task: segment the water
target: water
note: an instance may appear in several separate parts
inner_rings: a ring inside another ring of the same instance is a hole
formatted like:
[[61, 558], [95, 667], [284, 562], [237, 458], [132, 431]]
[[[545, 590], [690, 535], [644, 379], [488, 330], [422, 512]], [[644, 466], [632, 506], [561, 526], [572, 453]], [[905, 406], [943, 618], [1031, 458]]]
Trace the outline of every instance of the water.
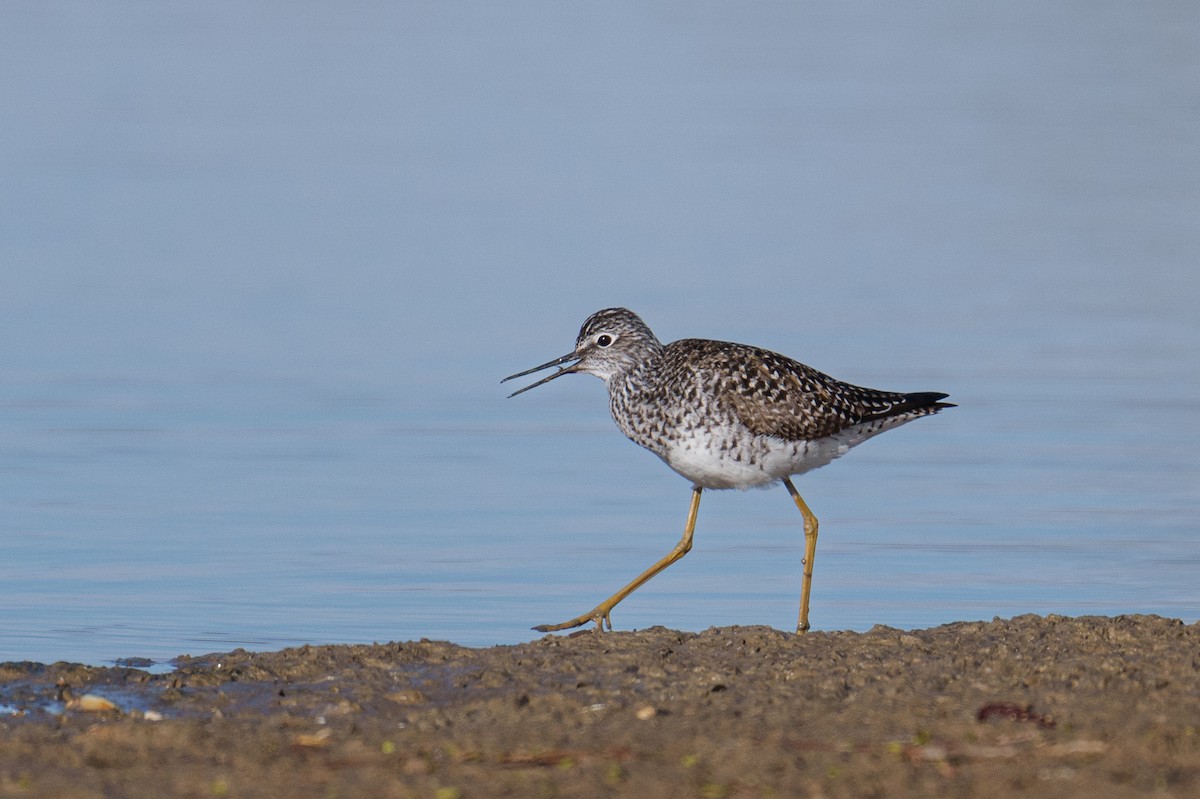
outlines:
[[[272, 4], [35, 6], [1, 12], [0, 193], [0, 660], [109, 660], [315, 643], [439, 637], [474, 646], [528, 640], [530, 625], [564, 620], [593, 606], [670, 548], [682, 530], [689, 486], [614, 430], [599, 381], [571, 377], [507, 402], [499, 378], [566, 352], [587, 313], [617, 303], [639, 311], [663, 339], [702, 335], [769, 346], [850, 381], [891, 389], [948, 391], [961, 407], [889, 433], [796, 483], [822, 521], [811, 614], [816, 629], [912, 627], [1022, 613], [1153, 613], [1200, 618], [1199, 270], [1200, 236], [1200, 10], [1190, 3], [971, 6], [604, 4], [310, 6], [281, 15]], [[615, 610], [617, 627], [795, 624], [802, 542], [799, 517], [783, 489], [705, 494], [694, 551]]]

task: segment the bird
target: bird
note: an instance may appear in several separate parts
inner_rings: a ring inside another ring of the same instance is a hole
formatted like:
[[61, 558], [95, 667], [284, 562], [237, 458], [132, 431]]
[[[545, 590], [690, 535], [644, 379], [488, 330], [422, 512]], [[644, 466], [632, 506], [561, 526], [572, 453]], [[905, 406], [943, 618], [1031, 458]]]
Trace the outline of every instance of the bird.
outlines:
[[810, 630], [809, 605], [819, 522], [790, 479], [826, 464], [875, 435], [956, 405], [942, 401], [950, 395], [939, 392], [903, 393], [866, 388], [841, 381], [793, 359], [762, 348], [717, 340], [690, 338], [662, 344], [641, 317], [624, 307], [599, 310], [584, 320], [571, 353], [502, 379], [501, 383], [558, 366], [557, 371], [508, 395], [514, 397], [570, 373], [595, 375], [606, 383], [611, 414], [621, 432], [692, 483], [692, 495], [682, 537], [672, 550], [597, 607], [565, 622], [532, 627], [541, 633], [569, 629], [595, 622], [597, 631], [612, 630], [611, 612], [619, 602], [691, 550], [701, 495], [705, 489], [745, 489], [782, 483], [803, 517], [805, 544], [797, 634]]

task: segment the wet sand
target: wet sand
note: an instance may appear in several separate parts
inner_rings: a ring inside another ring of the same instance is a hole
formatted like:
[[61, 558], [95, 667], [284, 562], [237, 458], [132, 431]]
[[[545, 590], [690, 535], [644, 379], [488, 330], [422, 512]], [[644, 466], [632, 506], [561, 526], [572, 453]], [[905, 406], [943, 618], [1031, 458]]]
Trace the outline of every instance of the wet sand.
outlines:
[[152, 674], [138, 669], [21, 663], [0, 665], [0, 797], [429, 797], [433, 799], [578, 796], [683, 797], [1094, 797], [1200, 796], [1200, 625], [1151, 616], [1022, 618], [959, 623], [917, 631], [815, 632], [800, 636], [760, 627], [715, 628], [696, 634], [663, 629], [544, 637], [522, 645], [472, 649], [435, 641], [352, 646], [310, 646], [273, 653], [244, 652], [181, 658], [172, 674]]

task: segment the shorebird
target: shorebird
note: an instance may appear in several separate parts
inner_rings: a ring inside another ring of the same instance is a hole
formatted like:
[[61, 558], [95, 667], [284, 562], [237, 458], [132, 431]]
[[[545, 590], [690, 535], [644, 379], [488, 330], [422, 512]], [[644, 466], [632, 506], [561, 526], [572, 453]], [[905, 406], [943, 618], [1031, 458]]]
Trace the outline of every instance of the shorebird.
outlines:
[[684, 339], [663, 345], [639, 316], [625, 308], [610, 308], [593, 313], [582, 325], [572, 352], [536, 367], [506, 377], [502, 382], [558, 366], [557, 371], [511, 394], [510, 398], [569, 373], [587, 373], [603, 379], [608, 387], [610, 411], [620, 430], [631, 440], [652, 452], [694, 486], [682, 538], [674, 548], [631, 582], [591, 610], [565, 622], [533, 627], [542, 632], [570, 629], [595, 621], [598, 630], [612, 629], [610, 612], [624, 598], [690, 551], [701, 496], [703, 489], [744, 489], [782, 482], [802, 515], [805, 543], [797, 633], [809, 630], [809, 602], [819, 522], [792, 483], [791, 477], [825, 465], [876, 434], [955, 405], [941, 401], [949, 395], [936, 392], [899, 393], [850, 385], [782, 355], [752, 346], [705, 339]]

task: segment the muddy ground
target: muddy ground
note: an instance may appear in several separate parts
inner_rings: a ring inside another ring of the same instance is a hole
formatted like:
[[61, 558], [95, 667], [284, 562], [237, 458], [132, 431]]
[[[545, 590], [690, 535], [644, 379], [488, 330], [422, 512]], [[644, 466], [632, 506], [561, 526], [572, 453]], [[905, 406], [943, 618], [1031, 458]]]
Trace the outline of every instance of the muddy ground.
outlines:
[[760, 627], [714, 628], [698, 634], [665, 629], [546, 637], [521, 645], [474, 649], [433, 641], [354, 646], [310, 646], [273, 653], [236, 652], [178, 660], [176, 672], [154, 675], [138, 669], [20, 663], [0, 665], [0, 797], [429, 797], [433, 799], [578, 796], [683, 797], [1200, 797], [1200, 625], [1149, 616], [1063, 618], [1026, 616], [913, 631], [813, 632], [800, 636]]

